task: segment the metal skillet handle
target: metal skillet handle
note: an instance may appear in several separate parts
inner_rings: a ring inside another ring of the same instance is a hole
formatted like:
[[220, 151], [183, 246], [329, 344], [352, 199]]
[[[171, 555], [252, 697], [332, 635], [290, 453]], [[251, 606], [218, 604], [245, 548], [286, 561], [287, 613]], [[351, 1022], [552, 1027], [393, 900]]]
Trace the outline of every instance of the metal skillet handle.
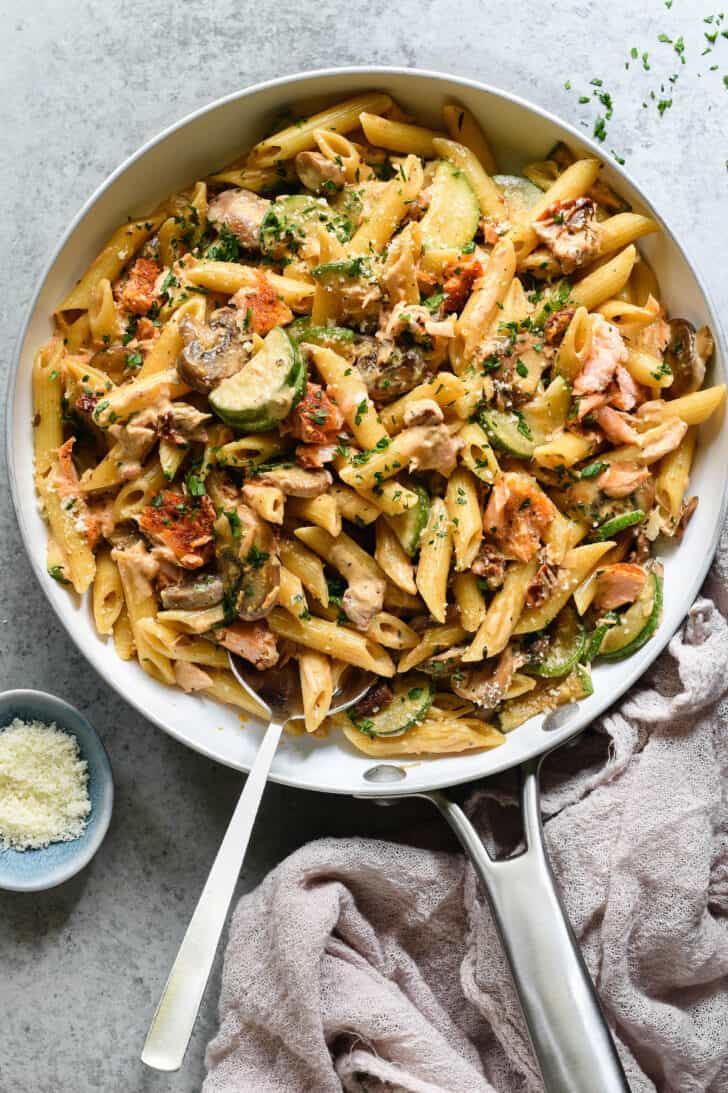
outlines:
[[425, 794], [441, 811], [465, 849], [484, 888], [510, 965], [529, 1033], [548, 1093], [629, 1093], [629, 1087], [590, 978], [563, 909], [545, 851], [539, 801], [538, 760], [523, 765], [522, 804], [526, 851], [517, 857], [503, 861], [493, 861], [473, 826], [458, 805], [439, 792]]

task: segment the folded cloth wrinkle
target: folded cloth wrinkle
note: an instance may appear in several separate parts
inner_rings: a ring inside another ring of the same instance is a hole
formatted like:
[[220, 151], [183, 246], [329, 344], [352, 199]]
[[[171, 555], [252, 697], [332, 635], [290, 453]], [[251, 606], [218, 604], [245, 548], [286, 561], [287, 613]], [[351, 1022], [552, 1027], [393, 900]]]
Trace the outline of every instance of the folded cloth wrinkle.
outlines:
[[[493, 921], [472, 869], [458, 854], [366, 839], [323, 839], [299, 849], [240, 901], [232, 919], [224, 966], [219, 1031], [208, 1047], [204, 1093], [393, 1093], [539, 1093], [544, 1088]], [[728, 624], [728, 536], [725, 532], [703, 597], [640, 685], [580, 737], [545, 760], [542, 778], [546, 844], [567, 913], [595, 982], [633, 1093], [728, 1093]], [[517, 835], [499, 833], [493, 815], [513, 819], [514, 780], [504, 775], [473, 791], [467, 807], [476, 825], [497, 848], [511, 848]]]

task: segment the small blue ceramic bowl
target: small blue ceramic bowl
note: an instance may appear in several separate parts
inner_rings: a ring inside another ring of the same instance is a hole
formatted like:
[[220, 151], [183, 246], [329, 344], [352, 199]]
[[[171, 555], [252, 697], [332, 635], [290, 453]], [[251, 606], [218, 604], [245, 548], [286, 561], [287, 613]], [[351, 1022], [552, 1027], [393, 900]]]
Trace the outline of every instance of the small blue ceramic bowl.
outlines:
[[54, 695], [34, 690], [13, 690], [0, 693], [0, 729], [4, 728], [16, 717], [26, 721], [38, 720], [48, 724], [55, 722], [58, 727], [76, 736], [81, 756], [88, 764], [88, 791], [92, 806], [84, 833], [75, 840], [50, 844], [47, 848], [20, 851], [0, 849], [0, 889], [15, 891], [39, 891], [59, 885], [74, 875], [87, 865], [103, 841], [109, 825], [113, 806], [113, 780], [108, 756], [100, 739], [91, 725], [78, 710]]

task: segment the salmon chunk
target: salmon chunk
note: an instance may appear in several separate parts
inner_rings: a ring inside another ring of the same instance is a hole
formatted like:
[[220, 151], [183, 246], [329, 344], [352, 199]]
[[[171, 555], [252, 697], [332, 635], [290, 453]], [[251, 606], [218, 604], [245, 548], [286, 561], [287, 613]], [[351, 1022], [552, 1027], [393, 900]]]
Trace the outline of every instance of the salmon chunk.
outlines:
[[650, 471], [645, 467], [641, 467], [633, 462], [614, 462], [597, 479], [596, 484], [603, 493], [608, 497], [616, 499], [627, 497], [650, 478]]
[[496, 540], [507, 557], [526, 563], [534, 558], [540, 545], [542, 534], [553, 518], [554, 508], [551, 502], [535, 483], [526, 476], [513, 472], [505, 472], [497, 481], [491, 492], [483, 521], [485, 532]]
[[592, 320], [592, 336], [590, 353], [581, 370], [574, 381], [573, 390], [576, 396], [606, 392], [615, 378], [617, 367], [625, 363], [628, 357], [628, 351], [617, 328], [608, 322], [600, 315], [593, 315]]
[[275, 636], [264, 622], [244, 622], [240, 621], [216, 631], [216, 637], [219, 643], [234, 654], [248, 661], [257, 669], [264, 670], [274, 667], [278, 661], [278, 651]]
[[232, 297], [230, 302], [244, 313], [247, 319], [246, 329], [263, 336], [277, 326], [284, 326], [292, 321], [294, 315], [288, 306], [277, 293], [265, 275], [259, 273], [256, 288], [242, 288]]
[[557, 201], [546, 210], [532, 226], [540, 240], [544, 243], [559, 262], [564, 273], [569, 273], [593, 260], [598, 255], [600, 239], [599, 226], [596, 217], [596, 206], [590, 197], [581, 196], [575, 199]]
[[323, 386], [309, 382], [303, 397], [292, 413], [290, 420], [292, 434], [306, 445], [326, 445], [334, 442], [343, 424], [343, 418], [339, 409], [331, 400]]
[[645, 570], [640, 566], [633, 563], [622, 562], [606, 566], [596, 574], [596, 593], [592, 605], [599, 611], [609, 611], [634, 602], [640, 595], [646, 582], [647, 576]]
[[209, 497], [205, 495], [197, 499], [194, 506], [186, 495], [170, 490], [165, 490], [158, 497], [155, 502], [144, 508], [138, 521], [140, 530], [168, 552], [172, 561], [186, 569], [198, 569], [212, 559], [213, 548], [213, 527], [215, 520], [215, 509]]
[[160, 299], [160, 294], [156, 287], [156, 283], [162, 268], [152, 260], [140, 257], [133, 265], [127, 278], [119, 288], [118, 301], [123, 310], [132, 314], [141, 315], [146, 315], [154, 303]]

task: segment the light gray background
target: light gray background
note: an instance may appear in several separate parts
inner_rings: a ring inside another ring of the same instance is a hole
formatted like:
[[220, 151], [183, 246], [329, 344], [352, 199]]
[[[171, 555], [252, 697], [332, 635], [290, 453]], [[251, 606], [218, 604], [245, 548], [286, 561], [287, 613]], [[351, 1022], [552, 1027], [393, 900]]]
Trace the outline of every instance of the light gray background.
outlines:
[[[86, 197], [120, 161], [158, 130], [211, 100], [268, 77], [329, 65], [395, 64], [437, 69], [476, 78], [530, 98], [577, 124], [595, 113], [577, 102], [593, 78], [603, 78], [615, 102], [604, 152], [614, 147], [686, 244], [723, 313], [728, 303], [725, 263], [728, 136], [721, 120], [728, 106], [722, 75], [728, 71], [728, 39], [719, 39], [713, 56], [702, 57], [705, 12], [678, 0], [670, 11], [661, 0], [593, 5], [584, 0], [493, 3], [453, 0], [350, 1], [186, 0], [161, 5], [144, 0], [0, 0], [3, 47], [0, 68], [0, 187], [5, 213], [0, 220], [0, 359], [4, 373], [33, 286], [51, 247]], [[202, 1081], [204, 1044], [215, 1029], [218, 966], [183, 1071], [171, 1076], [147, 1073], [137, 1060], [149, 1018], [240, 788], [241, 777], [181, 748], [124, 705], [82, 660], [50, 612], [26, 562], [4, 482], [0, 532], [0, 688], [35, 687], [50, 690], [77, 704], [100, 730], [111, 756], [118, 794], [111, 829], [99, 856], [83, 875], [52, 892], [31, 896], [0, 894], [0, 1093], [197, 1091]], [[428, 817], [424, 807], [412, 802], [391, 809], [270, 786], [239, 888], [247, 892], [283, 855], [320, 834], [384, 834]], [[660, 118], [648, 95], [673, 73], [679, 74], [671, 108]], [[685, 36], [687, 65], [656, 38], [660, 32]], [[625, 66], [631, 46], [648, 51], [651, 71]]]

